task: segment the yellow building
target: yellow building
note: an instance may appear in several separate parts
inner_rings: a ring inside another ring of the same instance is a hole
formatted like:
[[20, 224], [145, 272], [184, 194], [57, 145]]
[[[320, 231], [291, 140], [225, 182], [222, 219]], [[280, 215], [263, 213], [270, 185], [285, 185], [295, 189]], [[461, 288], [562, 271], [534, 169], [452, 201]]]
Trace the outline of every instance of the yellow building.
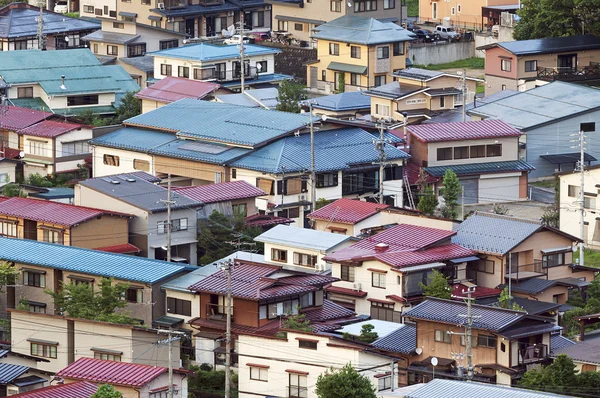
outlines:
[[317, 60], [307, 66], [307, 80], [309, 88], [329, 93], [334, 92], [355, 91], [380, 86], [392, 81], [392, 73], [406, 67], [407, 49], [407, 42], [414, 39], [412, 33], [391, 22], [381, 22], [375, 19], [347, 15], [318, 27], [312, 37], [317, 40]]

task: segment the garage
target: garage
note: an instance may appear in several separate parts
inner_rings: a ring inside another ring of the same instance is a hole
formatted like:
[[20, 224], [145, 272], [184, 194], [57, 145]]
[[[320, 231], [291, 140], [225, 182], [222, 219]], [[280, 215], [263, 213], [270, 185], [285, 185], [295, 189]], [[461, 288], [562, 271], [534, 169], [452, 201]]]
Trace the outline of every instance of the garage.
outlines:
[[[464, 204], [475, 204], [479, 202], [479, 178], [466, 178], [462, 179], [459, 179], [460, 184], [464, 191]], [[462, 204], [462, 194], [457, 203]]]

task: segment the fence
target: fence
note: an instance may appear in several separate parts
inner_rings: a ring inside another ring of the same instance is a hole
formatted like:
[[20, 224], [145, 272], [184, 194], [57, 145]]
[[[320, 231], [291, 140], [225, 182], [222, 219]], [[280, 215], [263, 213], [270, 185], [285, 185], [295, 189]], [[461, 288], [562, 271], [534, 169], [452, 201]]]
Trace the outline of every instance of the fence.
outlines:
[[438, 64], [452, 62], [468, 58], [471, 58], [475, 56], [475, 41], [447, 43], [449, 42], [440, 41], [435, 44], [422, 46], [418, 45], [412, 46], [409, 51], [409, 56], [413, 64], [420, 65]]

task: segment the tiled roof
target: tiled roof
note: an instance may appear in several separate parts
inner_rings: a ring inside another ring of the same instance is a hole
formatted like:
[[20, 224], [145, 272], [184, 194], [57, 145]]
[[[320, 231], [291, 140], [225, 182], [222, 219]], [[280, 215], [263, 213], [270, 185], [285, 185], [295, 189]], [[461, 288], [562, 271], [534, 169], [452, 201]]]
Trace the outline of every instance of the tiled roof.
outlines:
[[[520, 281], [516, 281], [512, 283], [511, 288], [513, 292], [527, 294], [538, 294], [546, 290], [551, 287], [555, 286], [558, 282], [555, 280], [550, 280], [538, 278], [532, 278], [526, 280]], [[506, 284], [503, 284], [498, 287], [504, 288]]]
[[402, 252], [377, 254], [375, 257], [381, 261], [395, 267], [407, 267], [411, 265], [428, 264], [469, 256], [474, 254], [474, 252], [459, 245], [453, 244], [447, 244], [420, 250]]
[[489, 163], [475, 163], [460, 165], [453, 165], [429, 167], [424, 168], [424, 171], [428, 174], [434, 177], [443, 177], [447, 169], [451, 169], [459, 176], [485, 174], [498, 173], [531, 171], [536, 169], [532, 165], [522, 160], [516, 160], [514, 161], [488, 162]]
[[73, 226], [103, 215], [114, 215], [124, 217], [134, 217], [130, 215], [106, 210], [73, 205], [51, 201], [14, 197], [11, 198], [0, 202], [0, 214], [2, 215], [32, 220], [66, 226]]
[[[550, 338], [551, 355], [558, 355], [558, 351], [563, 348], [570, 347], [577, 343], [560, 334], [553, 334]], [[598, 363], [600, 363], [600, 358], [598, 358]], [[585, 351], [585, 346], [584, 349]]]
[[80, 129], [85, 126], [78, 124], [71, 123], [67, 123], [51, 120], [44, 120], [44, 121], [17, 131], [18, 134], [43, 137], [47, 137], [51, 138], [59, 136], [74, 130]]
[[586, 35], [581, 35], [562, 37], [554, 37], [506, 42], [497, 43], [496, 45], [503, 48], [516, 55], [541, 54], [559, 53], [567, 51], [571, 52], [582, 51], [587, 51], [596, 49], [600, 49], [600, 37], [590, 34]]
[[12, 106], [6, 107], [6, 113], [0, 114], [0, 128], [10, 130], [17, 131], [40, 122], [53, 115], [52, 113], [39, 111], [31, 109]]
[[[560, 304], [527, 299], [528, 298], [514, 297], [509, 301], [509, 306], [512, 306], [512, 303], [519, 305], [523, 310], [529, 314], [534, 315], [542, 314], [547, 312], [559, 310]], [[495, 297], [478, 299], [476, 303], [483, 305], [498, 306], [499, 304], [498, 298], [499, 294]], [[475, 291], [476, 294], [480, 289], [486, 289], [478, 286]], [[492, 289], [500, 292], [502, 292], [498, 289]], [[461, 296], [466, 297], [464, 294]], [[477, 298], [474, 294], [473, 297]]]
[[311, 219], [326, 220], [332, 222], [355, 224], [379, 212], [379, 210], [389, 207], [389, 205], [356, 200], [341, 198], [309, 214], [307, 217]]
[[510, 340], [515, 340], [535, 335], [540, 335], [543, 333], [553, 333], [560, 332], [563, 328], [551, 322], [545, 322], [532, 325], [520, 326], [511, 327], [507, 328], [501, 332], [502, 336]]
[[[204, 43], [189, 45], [148, 53], [149, 56], [164, 58], [173, 58], [193, 61], [208, 62], [216, 60], [225, 60], [227, 59], [234, 60], [239, 58], [239, 50], [237, 45], [215, 45]], [[281, 50], [275, 48], [250, 44], [244, 44], [244, 54], [248, 57], [279, 54]]]
[[391, 22], [381, 22], [373, 18], [368, 18], [351, 15], [347, 15], [321, 25], [315, 28], [316, 33], [311, 36], [315, 39], [333, 40], [339, 42], [354, 43], [368, 45], [407, 41], [413, 40], [415, 36], [413, 33]]
[[412, 68], [408, 68], [393, 72], [393, 76], [404, 78], [419, 80], [423, 80], [427, 81], [445, 74], [444, 72], [411, 67]]
[[570, 398], [565, 395], [560, 395], [517, 388], [515, 387], [476, 382], [440, 379], [437, 378], [408, 393], [405, 398], [446, 398], [450, 397], [473, 398], [489, 397], [496, 398]]
[[506, 137], [518, 137], [522, 134], [517, 130], [501, 120], [492, 119], [488, 120], [432, 124], [412, 125], [407, 127], [409, 134], [424, 142], [438, 142], [447, 141], [470, 140]]
[[42, 388], [31, 391], [18, 394], [19, 397], [24, 398], [89, 398], [95, 394], [99, 386], [87, 381], [81, 381], [79, 382], [56, 385]]
[[275, 87], [268, 87], [266, 88], [259, 88], [245, 91], [244, 93], [230, 94], [219, 95], [215, 96], [215, 99], [220, 102], [231, 104], [257, 108], [259, 107], [263, 107], [271, 109], [275, 109], [279, 103], [278, 96], [278, 89]]
[[318, 251], [325, 251], [333, 249], [338, 245], [351, 239], [353, 237], [339, 234], [333, 234], [328, 232], [318, 231], [310, 229], [290, 227], [291, 226], [278, 225], [256, 237], [254, 241], [263, 242], [276, 245], [288, 246]]
[[189, 267], [167, 262], [122, 254], [117, 254], [42, 242], [0, 237], [0, 259], [7, 261], [57, 269], [124, 280], [151, 283], [155, 283], [169, 277], [188, 271]]
[[416, 326], [409, 324], [400, 325], [400, 326], [397, 330], [371, 343], [374, 347], [388, 351], [409, 354], [413, 352], [416, 348]]
[[23, 374], [30, 370], [29, 366], [18, 365], [7, 363], [0, 363], [0, 385], [5, 385], [11, 382]]
[[114, 253], [129, 254], [134, 253], [138, 253], [142, 250], [141, 249], [129, 243], [124, 244], [116, 245], [94, 248], [94, 250], [95, 250]]
[[335, 286], [330, 286], [325, 289], [328, 292], [339, 293], [344, 295], [348, 295], [358, 297], [364, 297], [369, 293], [365, 291], [353, 290], [355, 289], [346, 288]]
[[167, 372], [167, 368], [133, 363], [108, 361], [90, 358], [81, 358], [58, 372], [56, 376], [72, 379], [85, 380], [97, 383], [105, 383], [115, 385], [137, 387], [141, 387], [145, 385], [158, 377], [162, 374]]
[[477, 212], [455, 227], [456, 235], [452, 238], [452, 242], [479, 252], [499, 254], [505, 254], [542, 227], [540, 223], [535, 221], [520, 219], [508, 216]]
[[329, 300], [325, 299], [322, 306], [314, 309], [305, 310], [301, 312], [306, 316], [309, 321], [326, 321], [343, 318], [351, 317], [356, 315], [355, 312], [339, 305]]
[[158, 81], [134, 95], [138, 98], [170, 103], [185, 98], [201, 99], [217, 90], [220, 86], [219, 84], [176, 77], [170, 76]]
[[173, 190], [180, 194], [189, 198], [195, 200], [205, 203], [211, 203], [242, 199], [253, 198], [266, 195], [265, 192], [243, 180], [236, 181], [226, 182], [199, 186], [181, 187], [174, 187]]

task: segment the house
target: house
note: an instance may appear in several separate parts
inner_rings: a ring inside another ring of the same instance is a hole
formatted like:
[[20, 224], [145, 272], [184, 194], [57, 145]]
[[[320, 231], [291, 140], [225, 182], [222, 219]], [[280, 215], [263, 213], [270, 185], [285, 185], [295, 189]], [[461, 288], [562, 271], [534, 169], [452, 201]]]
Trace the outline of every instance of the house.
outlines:
[[[472, 103], [476, 90], [476, 84], [482, 80], [465, 76], [463, 83], [463, 76], [451, 73], [410, 67], [406, 69], [395, 70], [393, 74], [393, 81], [370, 89], [364, 93], [371, 98], [371, 117], [375, 119], [384, 118], [390, 118], [395, 121], [404, 121], [403, 112], [407, 114], [408, 121], [417, 121], [429, 118], [439, 113], [463, 106], [464, 102]], [[463, 96], [462, 85], [466, 88], [466, 100]]]
[[[406, 62], [408, 50], [408, 42], [415, 38], [413, 33], [391, 22], [381, 22], [373, 18], [368, 18], [352, 15], [346, 15], [321, 25], [314, 29], [316, 33], [312, 34], [312, 39], [317, 40], [317, 60], [309, 63], [307, 67], [307, 85], [310, 89], [328, 93], [363, 90], [384, 85], [392, 80], [394, 71], [406, 68]], [[366, 2], [356, 2], [363, 5]], [[332, 4], [341, 2], [332, 1]]]
[[17, 197], [8, 198], [0, 196], [0, 220], [1, 236], [7, 237], [32, 240], [99, 250], [107, 250], [116, 246], [124, 248], [119, 253], [132, 253], [139, 252], [138, 248], [128, 244], [128, 223], [133, 216], [118, 212], [94, 208], [84, 207], [50, 201]]
[[455, 227], [456, 235], [452, 238], [452, 242], [477, 252], [481, 259], [469, 263], [467, 269], [467, 278], [476, 285], [493, 288], [506, 286], [510, 278], [512, 295], [536, 300], [564, 304], [571, 289], [583, 289], [594, 279], [595, 269], [573, 264], [572, 247], [579, 239], [554, 228], [542, 225], [536, 221], [526, 220], [508, 216], [477, 212]]
[[[472, 360], [474, 371], [472, 380], [510, 386], [515, 378], [519, 378], [533, 364], [549, 364], [551, 360], [549, 354], [551, 348], [551, 333], [563, 329], [545, 318], [529, 315], [525, 312], [473, 304], [470, 312], [477, 317], [472, 320], [473, 337]], [[412, 359], [408, 369], [409, 384], [431, 381], [432, 363], [433, 356], [439, 360], [435, 370], [435, 377], [443, 379], [462, 379], [467, 372], [467, 360], [465, 354], [464, 336], [466, 324], [467, 304], [463, 302], [433, 298], [429, 298], [404, 314], [405, 318], [415, 322], [417, 340], [416, 345], [422, 352]]]
[[535, 39], [495, 43], [476, 48], [485, 50], [485, 77], [486, 83], [485, 94], [489, 95], [505, 89], [524, 91], [554, 81], [562, 81], [587, 84], [592, 84], [600, 82], [600, 70], [598, 66], [600, 59], [600, 37], [589, 34], [573, 36]]
[[279, 104], [278, 95], [279, 97], [278, 88], [274, 87], [269, 87], [265, 88], [259, 88], [250, 90], [246, 90], [242, 93], [229, 94], [215, 95], [214, 99], [215, 101], [229, 104], [239, 105], [256, 108], [276, 109]]
[[[526, 161], [536, 168], [529, 175], [530, 179], [541, 179], [551, 177], [555, 172], [574, 170], [574, 165], [580, 158], [579, 152], [572, 149], [572, 134], [582, 131], [589, 134], [595, 132], [597, 122], [600, 117], [600, 90], [586, 86], [556, 81], [551, 83], [494, 101], [467, 111], [473, 121], [485, 119], [500, 119], [523, 133], [520, 142], [520, 159]], [[600, 155], [600, 143], [590, 139], [586, 146], [586, 162], [595, 162]]]
[[414, 303], [422, 300], [423, 294], [420, 283], [426, 283], [434, 269], [443, 272], [453, 280], [465, 279], [465, 263], [476, 260], [474, 251], [451, 242], [451, 238], [457, 232], [405, 224], [400, 224], [385, 230], [325, 257], [324, 260], [332, 263], [332, 276], [339, 279], [326, 289], [330, 300], [351, 309], [362, 315], [370, 315], [372, 319], [376, 319], [400, 323], [403, 312]]
[[130, 285], [126, 294], [127, 305], [125, 309], [132, 318], [139, 319], [141, 323], [151, 325], [153, 320], [164, 314], [165, 296], [161, 290], [159, 282], [165, 282], [189, 271], [187, 267], [172, 263], [138, 257], [28, 240], [0, 238], [1, 260], [13, 263], [19, 274], [20, 285], [7, 293], [8, 306], [13, 307], [23, 299], [29, 301], [32, 312], [52, 314], [59, 312], [51, 296], [44, 292], [46, 288], [55, 293], [63, 283], [84, 283], [99, 288], [102, 278], [113, 278], [115, 283], [122, 282]]
[[[56, 376], [64, 380], [65, 384], [73, 383], [81, 381], [88, 381], [98, 385], [107, 384], [111, 385], [125, 397], [134, 396], [141, 398], [151, 398], [166, 394], [169, 389], [169, 370], [165, 367], [140, 364], [109, 361], [90, 358], [80, 358], [58, 372]], [[187, 377], [190, 372], [180, 369], [174, 369], [173, 398], [184, 398], [188, 396]]]
[[325, 116], [345, 120], [354, 120], [370, 114], [371, 109], [370, 98], [361, 91], [350, 91], [342, 93], [327, 95], [314, 99], [303, 101], [302, 105], [304, 110], [308, 110], [310, 101], [314, 114], [321, 117]]
[[0, 363], [0, 395], [4, 397], [13, 395], [33, 389], [40, 388], [49, 383], [48, 378], [42, 377], [39, 373], [27, 366], [3, 362], [4, 363]]
[[307, 272], [327, 273], [331, 272], [331, 264], [322, 259], [328, 255], [338, 250], [349, 246], [357, 240], [349, 236], [335, 234], [307, 229], [292, 230], [290, 226], [278, 225], [256, 237], [255, 241], [264, 243], [265, 262], [281, 265], [285, 269]]
[[21, 188], [27, 195], [27, 197], [39, 199], [49, 201], [68, 204], [73, 204], [74, 200], [74, 188], [69, 188], [59, 187], [53, 188], [39, 187], [35, 187], [28, 185], [20, 184]]
[[[125, 325], [74, 318], [68, 316], [29, 312], [21, 310], [10, 310], [11, 324], [11, 353], [23, 363], [28, 363], [32, 370], [42, 372], [55, 373], [79, 359], [87, 359], [108, 360], [116, 362], [168, 367], [168, 345], [159, 343], [165, 338], [155, 329], [139, 326]], [[180, 361], [180, 341], [174, 341], [173, 346], [173, 366], [178, 368]], [[67, 338], [67, 331], [72, 334], [72, 338]], [[38, 362], [31, 359], [43, 359]], [[0, 366], [8, 363], [3, 361]]]
[[500, 13], [506, 11], [514, 13], [521, 7], [517, 0], [470, 0], [460, 3], [442, 2], [436, 1], [419, 3], [418, 20], [433, 25], [441, 25], [445, 23], [449, 26], [454, 26], [472, 30], [480, 31], [485, 28], [489, 28], [500, 23]]
[[564, 346], [560, 348], [554, 348], [552, 352], [553, 357], [560, 355], [567, 355], [574, 363], [578, 372], [587, 372], [591, 371], [596, 372], [600, 364], [600, 358], [598, 354], [598, 347], [600, 343], [597, 339], [591, 339], [577, 343], [570, 341], [564, 344]]
[[[163, 260], [167, 258], [167, 202], [169, 194], [166, 189], [134, 174], [121, 174], [108, 177], [87, 179], [78, 183], [75, 187], [75, 204], [82, 206], [95, 206], [100, 205], [107, 209], [120, 212], [126, 212], [135, 216], [130, 222], [130, 242], [141, 249], [140, 255], [152, 259], [159, 259]], [[184, 196], [176, 192], [170, 192], [171, 207], [171, 261], [193, 264], [197, 264], [197, 209], [203, 207], [202, 203]]]
[[[154, 57], [154, 79], [162, 79], [167, 76], [175, 76], [193, 80], [212, 81], [220, 84], [225, 88], [237, 90], [241, 87], [241, 77], [242, 73], [240, 61], [240, 53], [237, 45], [217, 45], [205, 43], [187, 45], [183, 47], [167, 49], [150, 53], [147, 55]], [[289, 76], [275, 73], [274, 66], [275, 55], [282, 51], [277, 48], [247, 44], [244, 48], [244, 85], [249, 87], [254, 85], [277, 84], [281, 81], [289, 79]]]
[[43, 17], [42, 29], [44, 40], [40, 45], [38, 37], [40, 8], [26, 3], [16, 2], [0, 8], [0, 17], [3, 22], [0, 32], [0, 51], [27, 50], [56, 50], [80, 48], [84, 48], [86, 43], [83, 37], [92, 32], [101, 28], [99, 23], [85, 19], [73, 18], [44, 9], [41, 13]]
[[[114, 114], [121, 98], [127, 91], [136, 91], [140, 88], [124, 69], [117, 65], [103, 66], [89, 49], [69, 49], [58, 52], [54, 51], [26, 50], [16, 52], [8, 51], [0, 52], [0, 84], [10, 85], [6, 92], [9, 101], [14, 105], [52, 112], [62, 117], [72, 116], [89, 109], [96, 114]], [[29, 66], [23, 70], [23, 65]]]
[[177, 77], [169, 76], [155, 82], [146, 88], [135, 94], [135, 97], [140, 99], [142, 104], [142, 113], [146, 113], [165, 105], [186, 98], [202, 99], [213, 96], [215, 92], [219, 91], [220, 85], [214, 83], [201, 81], [196, 81]]
[[91, 398], [96, 392], [98, 388], [95, 384], [85, 381], [66, 384], [60, 384], [42, 388], [27, 392], [20, 393], [18, 397], [27, 398], [45, 398], [52, 397], [52, 394], [57, 397], [67, 396], [71, 398]]
[[[4, 157], [14, 159], [20, 156], [20, 139], [17, 132], [28, 127], [39, 123], [51, 117], [52, 113], [45, 111], [15, 106], [7, 106], [3, 108], [2, 118], [0, 118], [0, 144], [2, 152], [4, 152]], [[10, 148], [14, 149], [11, 152]]]
[[528, 174], [534, 167], [519, 158], [519, 146], [520, 132], [501, 120], [483, 120], [479, 121], [413, 125], [407, 127], [411, 159], [408, 161], [439, 182], [432, 184], [436, 193], [445, 173], [449, 169], [456, 173], [463, 189], [460, 201], [466, 203], [492, 203], [518, 201], [527, 199]]

